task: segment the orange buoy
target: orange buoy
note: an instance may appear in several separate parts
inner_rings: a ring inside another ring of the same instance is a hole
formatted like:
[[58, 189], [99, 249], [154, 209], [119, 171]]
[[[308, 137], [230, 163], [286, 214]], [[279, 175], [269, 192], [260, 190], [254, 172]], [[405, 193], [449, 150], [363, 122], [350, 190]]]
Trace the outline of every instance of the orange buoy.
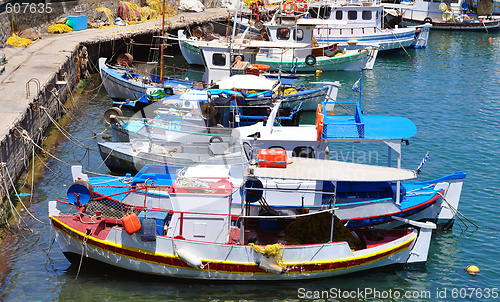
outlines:
[[324, 119], [322, 105], [320, 104], [319, 103], [317, 108], [316, 115], [316, 120], [315, 124], [317, 132], [317, 139], [318, 141], [322, 139], [322, 135], [324, 123]]
[[123, 217], [122, 220], [124, 227], [127, 233], [130, 235], [140, 230], [141, 230], [141, 225], [139, 219], [135, 213], [130, 213]]
[[488, 40], [490, 42], [492, 42], [492, 37], [489, 37]]
[[254, 68], [258, 69], [260, 71], [266, 71], [270, 69], [270, 66], [269, 65], [261, 64], [252, 64], [251, 67]]
[[477, 266], [473, 265], [468, 265], [470, 266], [467, 266], [466, 270], [469, 274], [473, 275], [477, 275], [480, 271], [480, 270]]

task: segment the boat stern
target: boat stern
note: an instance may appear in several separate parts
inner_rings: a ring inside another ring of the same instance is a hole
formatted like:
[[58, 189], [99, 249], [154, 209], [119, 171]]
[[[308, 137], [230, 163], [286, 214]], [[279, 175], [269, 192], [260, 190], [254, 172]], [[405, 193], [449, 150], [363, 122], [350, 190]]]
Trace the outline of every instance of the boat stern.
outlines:
[[395, 216], [392, 216], [393, 219], [398, 220], [406, 224], [411, 225], [419, 229], [418, 237], [410, 253], [409, 257], [406, 262], [405, 266], [410, 267], [421, 266], [425, 266], [428, 256], [432, 234], [433, 229], [437, 228], [435, 223], [429, 222], [419, 222]]

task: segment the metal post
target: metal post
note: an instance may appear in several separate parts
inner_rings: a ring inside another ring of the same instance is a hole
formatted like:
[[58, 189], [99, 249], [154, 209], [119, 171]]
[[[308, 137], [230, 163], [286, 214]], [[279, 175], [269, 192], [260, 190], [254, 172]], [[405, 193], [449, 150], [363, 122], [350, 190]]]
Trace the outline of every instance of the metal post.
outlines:
[[165, 0], [163, 0], [162, 3], [162, 22], [161, 38], [160, 62], [160, 78], [159, 83], [162, 84], [164, 83], [163, 78], [163, 67], [164, 49], [164, 45], [163, 40], [165, 29], [164, 30], [165, 8]]

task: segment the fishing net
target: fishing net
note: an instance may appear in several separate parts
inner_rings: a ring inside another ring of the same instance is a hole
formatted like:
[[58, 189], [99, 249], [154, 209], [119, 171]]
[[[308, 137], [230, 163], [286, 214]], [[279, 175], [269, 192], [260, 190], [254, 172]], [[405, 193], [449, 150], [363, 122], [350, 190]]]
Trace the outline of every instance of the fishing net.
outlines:
[[20, 48], [22, 47], [26, 47], [32, 44], [32, 42], [31, 40], [26, 38], [22, 38], [13, 33], [12, 36], [7, 39], [6, 44], [7, 45], [14, 47]]
[[[95, 18], [95, 21], [101, 21], [104, 25], [109, 26], [118, 26], [114, 24], [114, 20], [115, 18], [113, 13], [109, 8], [103, 7], [99, 7], [101, 8], [96, 8], [96, 11], [101, 13], [102, 14], [97, 18]], [[102, 15], [103, 13], [104, 15], [103, 17]]]
[[[328, 212], [324, 212], [316, 215], [306, 216], [292, 222], [285, 231], [285, 239], [288, 244], [312, 244], [325, 243], [330, 240], [332, 215]], [[351, 249], [357, 250], [366, 248], [365, 244], [347, 228], [343, 224], [338, 217], [334, 216], [334, 221], [333, 242], [346, 241], [349, 245]]]
[[[149, 6], [149, 8], [157, 12], [158, 17], [159, 19], [162, 15], [162, 1], [160, 0], [147, 0], [147, 2]], [[165, 4], [165, 16], [170, 17], [176, 14], [177, 14], [177, 12], [173, 7], [170, 1], [166, 1]]]
[[158, 19], [158, 12], [148, 7], [139, 7], [138, 10], [140, 14], [140, 20], [143, 21], [155, 20]]
[[[95, 216], [97, 211], [101, 211], [101, 215], [108, 218], [121, 219], [129, 212], [129, 208], [124, 204], [117, 201], [106, 198], [96, 200], [92, 200], [87, 203], [86, 213], [92, 216]], [[132, 211], [137, 214], [141, 211]]]
[[73, 32], [73, 29], [69, 26], [65, 24], [55, 24], [48, 27], [48, 33], [54, 33], [52, 34], [59, 33], [66, 33]]
[[136, 23], [140, 18], [139, 7], [136, 3], [130, 2], [124, 2], [120, 1], [118, 5], [118, 15], [124, 20], [132, 24]]
[[274, 257], [274, 258], [276, 262], [280, 267], [284, 268], [285, 266], [283, 263], [282, 255], [284, 246], [283, 245], [278, 243], [274, 244], [267, 245], [264, 247], [259, 246], [252, 243], [249, 244], [251, 245], [256, 252], [260, 253], [269, 258], [270, 257]]

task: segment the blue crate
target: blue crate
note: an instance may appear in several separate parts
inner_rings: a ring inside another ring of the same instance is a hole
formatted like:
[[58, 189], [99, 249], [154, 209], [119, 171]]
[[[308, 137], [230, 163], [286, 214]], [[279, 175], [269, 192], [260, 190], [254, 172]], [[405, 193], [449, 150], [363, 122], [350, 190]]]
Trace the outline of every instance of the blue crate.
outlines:
[[168, 214], [167, 212], [163, 212], [149, 211], [146, 213], [143, 211], [141, 211], [138, 216], [142, 226], [144, 220], [153, 219], [154, 219], [156, 223], [155, 222], [156, 235], [163, 235], [164, 225], [167, 220]]
[[82, 30], [87, 29], [87, 15], [80, 15], [76, 16], [71, 15], [73, 16], [68, 16], [68, 20], [72, 22], [73, 26], [72, 26], [74, 31]]

